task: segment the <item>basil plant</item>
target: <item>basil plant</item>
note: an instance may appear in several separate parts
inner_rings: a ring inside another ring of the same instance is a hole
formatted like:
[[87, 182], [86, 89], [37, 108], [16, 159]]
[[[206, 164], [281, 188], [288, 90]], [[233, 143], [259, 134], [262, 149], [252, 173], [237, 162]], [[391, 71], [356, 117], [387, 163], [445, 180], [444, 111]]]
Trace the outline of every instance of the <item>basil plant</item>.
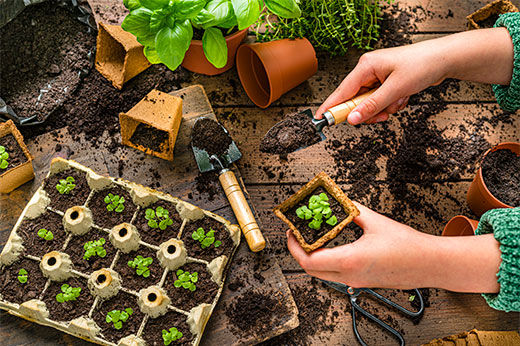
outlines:
[[205, 56], [215, 67], [220, 68], [225, 66], [227, 62], [227, 47], [223, 31], [230, 32], [236, 27], [240, 30], [246, 29], [257, 21], [264, 6], [277, 15], [284, 18], [295, 18], [300, 16], [301, 12], [296, 0], [124, 0], [124, 5], [130, 12], [123, 21], [122, 28], [136, 36], [138, 42], [144, 46], [144, 54], [152, 64], [163, 63], [173, 71], [181, 64], [188, 49], [193, 36], [193, 28], [203, 30], [202, 42]]

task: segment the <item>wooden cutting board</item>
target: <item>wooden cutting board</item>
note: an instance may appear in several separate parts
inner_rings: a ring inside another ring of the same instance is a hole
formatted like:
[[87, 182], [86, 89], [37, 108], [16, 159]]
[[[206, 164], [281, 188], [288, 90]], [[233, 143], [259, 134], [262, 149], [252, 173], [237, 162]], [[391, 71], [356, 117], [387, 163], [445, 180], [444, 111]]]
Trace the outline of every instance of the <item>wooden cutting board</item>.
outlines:
[[[71, 159], [91, 168], [98, 173], [126, 179], [168, 193], [218, 214], [236, 224], [236, 220], [222, 189], [217, 185], [216, 193], [211, 200], [207, 193], [197, 194], [196, 179], [199, 174], [190, 145], [191, 128], [198, 117], [205, 116], [217, 120], [202, 86], [196, 85], [170, 93], [183, 99], [183, 118], [176, 143], [173, 163], [147, 155], [130, 147], [118, 147], [111, 152], [109, 148], [112, 141], [120, 142], [120, 137], [110, 138], [105, 134], [100, 134], [101, 144], [97, 147], [82, 139], [73, 141], [66, 128], [42, 135], [27, 143], [30, 151], [34, 156], [35, 180], [7, 195], [0, 195], [0, 242], [3, 246], [12, 228], [23, 208], [46, 174], [52, 157], [57, 155]], [[206, 328], [202, 345], [230, 345], [255, 344], [298, 327], [298, 310], [277, 260], [269, 251], [269, 246], [259, 254], [251, 252], [242, 236], [242, 241], [232, 262], [220, 300]], [[242, 298], [250, 296], [256, 293], [269, 297], [274, 297], [286, 307], [281, 309], [273, 309], [268, 327], [263, 324], [261, 333], [239, 329], [231, 323], [225, 313], [226, 307]], [[0, 340], [8, 340], [9, 344], [22, 344], [35, 342], [35, 334], [40, 345], [63, 344], [79, 344], [84, 342], [53, 330], [35, 325], [28, 326], [26, 321], [9, 316], [2, 312], [0, 316]], [[237, 167], [232, 166], [243, 188], [246, 198], [250, 200]], [[257, 219], [261, 229], [261, 220]]]

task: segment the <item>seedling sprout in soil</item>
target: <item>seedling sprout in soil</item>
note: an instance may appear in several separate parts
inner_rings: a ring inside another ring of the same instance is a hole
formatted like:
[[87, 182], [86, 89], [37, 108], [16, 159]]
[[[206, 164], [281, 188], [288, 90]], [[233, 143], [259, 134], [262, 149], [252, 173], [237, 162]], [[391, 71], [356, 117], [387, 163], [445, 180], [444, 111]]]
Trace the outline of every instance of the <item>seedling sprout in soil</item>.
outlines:
[[25, 284], [27, 282], [28, 278], [28, 273], [26, 269], [22, 268], [21, 268], [18, 273], [18, 277], [17, 278], [20, 283]]
[[178, 288], [182, 286], [184, 289], [188, 289], [192, 292], [196, 290], [196, 288], [195, 284], [198, 280], [198, 273], [196, 272], [191, 273], [191, 274], [187, 271], [183, 271], [182, 269], [178, 269], [176, 273], [178, 279], [174, 281], [174, 285], [177, 289]]
[[331, 210], [328, 196], [324, 193], [320, 193], [319, 195], [315, 195], [311, 196], [309, 200], [308, 207], [304, 205], [296, 209], [296, 213], [299, 218], [304, 220], [308, 220], [312, 219], [308, 225], [308, 227], [316, 230], [320, 229], [324, 219], [327, 224], [334, 226], [338, 223], [338, 221], [335, 215], [332, 215], [332, 210]]
[[199, 227], [197, 230], [192, 233], [192, 237], [194, 240], [198, 240], [201, 244], [201, 248], [204, 249], [209, 247], [213, 244], [216, 249], [218, 247], [223, 243], [219, 240], [215, 241], [214, 230], [210, 228], [210, 232], [209, 230], [206, 234], [203, 228]]
[[54, 238], [53, 234], [51, 231], [41, 228], [43, 229], [38, 230], [37, 234], [38, 236], [39, 237], [47, 241], [53, 240]]
[[118, 213], [120, 213], [124, 210], [124, 206], [125, 198], [121, 196], [117, 195], [112, 195], [114, 194], [110, 193], [104, 198], [104, 202], [107, 204], [106, 209], [110, 212], [114, 211]]
[[173, 327], [169, 329], [169, 331], [163, 329], [162, 332], [163, 339], [164, 343], [164, 345], [168, 345], [177, 340], [178, 340], [183, 337], [183, 336], [182, 332], [181, 332], [174, 327]]
[[106, 251], [103, 247], [103, 246], [106, 242], [104, 238], [100, 238], [99, 240], [92, 241], [88, 241], [88, 242], [84, 244], [84, 247], [85, 253], [83, 257], [85, 260], [89, 260], [91, 257], [98, 256], [102, 258], [106, 256]]
[[60, 179], [58, 185], [57, 183], [56, 188], [60, 194], [68, 194], [77, 186], [73, 183], [75, 183], [75, 179], [71, 176], [69, 176], [65, 179]]
[[152, 228], [158, 228], [161, 230], [165, 230], [169, 226], [173, 224], [173, 221], [169, 217], [169, 211], [165, 208], [158, 206], [155, 211], [149, 207], [146, 211], [145, 217], [148, 221], [148, 226]]
[[76, 298], [80, 296], [81, 288], [79, 287], [71, 287], [71, 286], [67, 284], [62, 284], [61, 289], [62, 293], [58, 293], [56, 296], [56, 301], [60, 303], [64, 303], [64, 302], [76, 300]]
[[128, 261], [128, 266], [132, 268], [135, 268], [137, 274], [146, 278], [150, 276], [150, 269], [148, 268], [153, 262], [153, 261], [152, 257], [148, 257], [144, 258], [140, 255], [136, 256], [133, 261]]
[[133, 310], [130, 308], [126, 308], [126, 309], [122, 311], [118, 310], [113, 310], [107, 313], [106, 320], [107, 324], [112, 322], [115, 329], [121, 329], [123, 325], [123, 322], [126, 322], [131, 315], [133, 314]]
[[7, 168], [9, 164], [8, 160], [9, 158], [9, 154], [6, 150], [4, 146], [0, 146], [0, 169], [5, 169]]

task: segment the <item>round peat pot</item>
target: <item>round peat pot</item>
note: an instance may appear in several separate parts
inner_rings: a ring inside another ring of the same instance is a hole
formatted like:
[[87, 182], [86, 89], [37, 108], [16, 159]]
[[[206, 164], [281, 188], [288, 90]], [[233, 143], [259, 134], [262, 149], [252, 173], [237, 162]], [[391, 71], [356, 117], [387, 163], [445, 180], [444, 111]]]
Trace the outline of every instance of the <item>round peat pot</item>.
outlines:
[[181, 65], [188, 70], [194, 72], [206, 75], [217, 75], [227, 71], [232, 68], [235, 62], [235, 55], [240, 44], [244, 39], [247, 34], [247, 29], [244, 29], [226, 37], [226, 40], [228, 52], [228, 57], [227, 64], [221, 68], [217, 68], [207, 60], [206, 56], [205, 56], [201, 40], [192, 40]]
[[236, 61], [238, 74], [243, 87], [251, 100], [259, 107], [266, 108], [288, 91], [305, 81], [317, 72], [318, 64], [315, 51], [311, 43], [306, 38], [300, 39], [286, 39], [263, 43], [244, 44], [238, 48]]
[[[467, 194], [467, 202], [474, 214], [480, 216], [490, 209], [505, 208], [512, 208], [512, 207], [500, 201], [492, 195], [486, 186], [483, 177], [482, 169], [480, 166], [471, 184]], [[508, 149], [520, 156], [520, 143], [510, 142], [503, 142], [492, 148], [485, 153], [481, 162], [483, 162], [489, 153], [501, 149]]]
[[442, 233], [442, 236], [469, 236], [474, 235], [477, 228], [479, 222], [477, 220], [473, 220], [461, 215], [459, 215], [452, 218], [446, 225]]

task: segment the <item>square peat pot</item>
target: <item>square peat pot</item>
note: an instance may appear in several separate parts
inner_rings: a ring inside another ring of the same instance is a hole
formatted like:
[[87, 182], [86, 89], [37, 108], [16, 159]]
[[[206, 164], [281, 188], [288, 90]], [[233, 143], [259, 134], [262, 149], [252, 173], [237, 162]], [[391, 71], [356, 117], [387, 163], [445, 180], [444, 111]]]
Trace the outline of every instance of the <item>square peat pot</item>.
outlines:
[[492, 27], [499, 15], [506, 13], [513, 12], [517, 12], [520, 10], [508, 0], [496, 0], [486, 5], [472, 14], [467, 16], [468, 24], [468, 29], [478, 29]]
[[111, 81], [114, 87], [122, 90], [123, 84], [151, 66], [151, 64], [144, 55], [142, 46], [131, 33], [125, 31], [118, 25], [110, 25], [99, 23], [99, 29], [97, 39], [97, 50], [95, 62], [96, 69], [106, 78]]
[[[288, 225], [299, 243], [306, 252], [311, 252], [323, 246], [338, 235], [346, 225], [359, 215], [359, 211], [353, 203], [325, 172], [321, 172], [314, 178], [288, 199], [274, 209], [274, 214]], [[314, 195], [319, 195], [323, 193], [327, 196], [326, 204], [328, 203], [332, 213], [330, 217], [336, 216], [337, 222], [334, 224], [325, 223], [325, 217], [319, 229], [313, 229], [308, 226], [312, 219], [305, 220], [298, 217], [295, 210], [300, 207], [310, 205], [309, 200]]]
[[[21, 134], [15, 126], [13, 121], [10, 120], [4, 123], [0, 123], [0, 146], [4, 146], [9, 155], [8, 162], [11, 161], [5, 169], [0, 169], [0, 193], [8, 193], [34, 178], [34, 172], [32, 164], [33, 157], [29, 152]], [[12, 160], [16, 160], [14, 165]]]
[[159, 91], [154, 89], [126, 113], [119, 113], [119, 119], [121, 128], [122, 144], [126, 145], [166, 160], [173, 161], [174, 146], [182, 118], [182, 99]]

